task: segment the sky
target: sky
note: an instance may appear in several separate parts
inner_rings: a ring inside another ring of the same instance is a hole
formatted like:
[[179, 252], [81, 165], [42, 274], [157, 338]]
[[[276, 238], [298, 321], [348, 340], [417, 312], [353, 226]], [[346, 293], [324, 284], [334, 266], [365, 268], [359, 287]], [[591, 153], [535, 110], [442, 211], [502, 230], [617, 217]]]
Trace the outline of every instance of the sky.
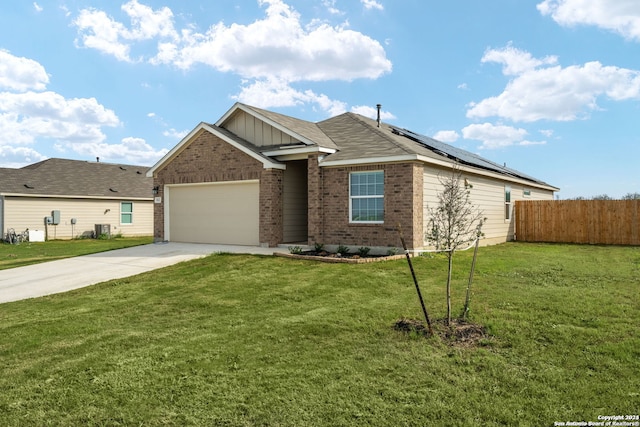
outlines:
[[557, 198], [591, 197], [604, 194], [617, 198], [640, 190], [640, 1], [634, 0], [196, 0], [25, 0], [0, 3], [0, 167], [20, 167], [52, 157], [151, 166], [201, 122], [216, 123], [237, 101], [314, 122], [350, 111], [375, 118], [377, 103], [382, 104], [382, 121], [437, 139], [525, 173], [560, 188]]

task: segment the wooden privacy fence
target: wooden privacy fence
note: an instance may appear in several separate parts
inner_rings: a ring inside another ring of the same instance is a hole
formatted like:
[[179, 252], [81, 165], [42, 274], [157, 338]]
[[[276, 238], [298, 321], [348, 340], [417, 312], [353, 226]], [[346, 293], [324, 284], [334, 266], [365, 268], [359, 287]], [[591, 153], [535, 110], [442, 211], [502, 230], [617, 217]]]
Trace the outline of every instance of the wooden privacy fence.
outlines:
[[515, 207], [516, 211], [515, 220], [516, 240], [531, 242], [553, 242], [599, 244], [628, 245], [640, 245], [640, 200], [553, 200], [549, 201], [516, 201]]

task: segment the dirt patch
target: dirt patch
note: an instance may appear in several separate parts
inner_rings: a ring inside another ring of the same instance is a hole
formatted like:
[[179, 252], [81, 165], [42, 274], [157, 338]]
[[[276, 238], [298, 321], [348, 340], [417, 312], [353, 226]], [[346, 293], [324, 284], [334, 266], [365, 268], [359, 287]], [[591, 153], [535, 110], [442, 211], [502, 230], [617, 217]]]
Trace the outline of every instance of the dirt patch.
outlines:
[[[445, 319], [439, 319], [432, 322], [432, 327], [435, 335], [439, 336], [443, 341], [449, 345], [457, 347], [470, 347], [485, 346], [492, 338], [488, 333], [484, 326], [458, 319], [452, 319], [451, 324], [447, 327]], [[424, 320], [403, 318], [396, 321], [393, 327], [396, 330], [408, 333], [412, 332], [427, 337], [431, 336]]]

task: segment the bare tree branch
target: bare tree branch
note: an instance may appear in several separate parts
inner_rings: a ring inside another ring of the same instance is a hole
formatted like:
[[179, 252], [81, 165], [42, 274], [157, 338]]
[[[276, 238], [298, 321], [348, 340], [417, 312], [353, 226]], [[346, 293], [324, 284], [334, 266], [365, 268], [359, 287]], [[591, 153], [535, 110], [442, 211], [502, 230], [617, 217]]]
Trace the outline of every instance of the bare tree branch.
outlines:
[[438, 206], [428, 208], [430, 219], [430, 229], [425, 235], [426, 240], [438, 250], [446, 251], [448, 258], [447, 299], [447, 325], [451, 320], [451, 278], [454, 254], [457, 249], [467, 246], [478, 238], [478, 226], [483, 218], [482, 212], [472, 203], [470, 196], [471, 187], [466, 183], [458, 166], [454, 165], [450, 174], [437, 177], [442, 187], [442, 191], [437, 194]]

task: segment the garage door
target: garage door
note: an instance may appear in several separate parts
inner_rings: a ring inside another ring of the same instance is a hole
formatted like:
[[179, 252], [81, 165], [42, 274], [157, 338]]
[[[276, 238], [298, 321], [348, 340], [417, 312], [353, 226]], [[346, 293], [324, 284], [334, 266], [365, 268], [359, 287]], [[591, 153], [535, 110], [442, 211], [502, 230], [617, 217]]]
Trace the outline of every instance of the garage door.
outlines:
[[169, 240], [177, 242], [212, 243], [220, 244], [259, 245], [259, 181], [243, 181], [239, 182], [201, 185], [175, 186], [170, 186], [168, 196], [169, 224]]

